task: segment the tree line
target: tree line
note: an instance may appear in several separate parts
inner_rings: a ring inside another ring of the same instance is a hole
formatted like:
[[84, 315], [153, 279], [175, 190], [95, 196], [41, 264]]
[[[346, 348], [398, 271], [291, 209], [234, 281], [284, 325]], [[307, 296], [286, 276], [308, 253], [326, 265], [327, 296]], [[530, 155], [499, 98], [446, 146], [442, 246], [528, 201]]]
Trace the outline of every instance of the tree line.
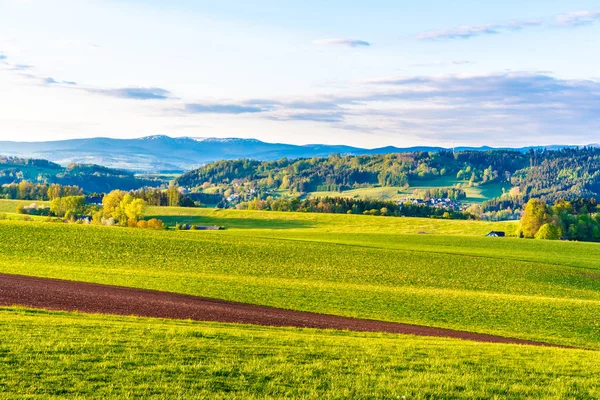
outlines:
[[79, 196], [83, 195], [83, 191], [77, 186], [65, 186], [57, 184], [36, 184], [26, 181], [22, 181], [18, 183], [7, 184], [0, 186], [0, 198], [9, 199], [48, 201], [59, 197], [74, 196]]
[[392, 201], [370, 200], [336, 197], [312, 198], [302, 200], [296, 197], [290, 198], [277, 198], [269, 197], [265, 200], [257, 199], [241, 203], [236, 207], [239, 209], [294, 212], [332, 213], [337, 214], [355, 214], [384, 216], [434, 218], [461, 219], [473, 218], [470, 214], [450, 209], [445, 209], [415, 204], [408, 202], [400, 204]]

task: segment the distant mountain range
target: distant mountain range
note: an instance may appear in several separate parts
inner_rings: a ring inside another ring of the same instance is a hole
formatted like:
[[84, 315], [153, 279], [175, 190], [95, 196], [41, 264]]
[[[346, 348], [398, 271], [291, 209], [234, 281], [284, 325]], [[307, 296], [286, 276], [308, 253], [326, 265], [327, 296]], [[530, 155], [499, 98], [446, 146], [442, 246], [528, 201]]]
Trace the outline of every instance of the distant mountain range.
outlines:
[[[268, 161], [283, 158], [322, 157], [337, 153], [347, 155], [369, 155], [404, 152], [427, 151], [439, 151], [445, 148], [423, 146], [400, 148], [391, 146], [373, 149], [367, 149], [341, 145], [324, 145], [320, 144], [296, 145], [264, 142], [254, 139], [222, 138], [176, 138], [160, 135], [134, 139], [95, 138], [39, 142], [24, 142], [0, 141], [0, 155], [45, 159], [64, 165], [72, 163], [97, 164], [112, 168], [125, 169], [140, 172], [156, 173], [161, 172], [180, 172], [192, 169], [213, 161], [246, 158]], [[493, 150], [497, 148], [485, 147], [457, 147], [455, 151], [470, 150]], [[543, 146], [550, 149], [575, 146]], [[512, 149], [525, 152], [532, 147]]]

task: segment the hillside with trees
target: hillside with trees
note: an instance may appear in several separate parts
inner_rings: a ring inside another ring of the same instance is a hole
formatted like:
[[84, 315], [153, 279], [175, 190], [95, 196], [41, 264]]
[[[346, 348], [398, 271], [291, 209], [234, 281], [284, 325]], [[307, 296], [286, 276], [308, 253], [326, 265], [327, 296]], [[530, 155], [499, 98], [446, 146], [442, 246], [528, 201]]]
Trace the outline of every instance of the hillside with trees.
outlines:
[[276, 161], [264, 162], [245, 159], [215, 162], [182, 175], [176, 182], [181, 186], [202, 191], [214, 191], [214, 187], [237, 194], [243, 190], [251, 190], [255, 193], [268, 195], [269, 191], [280, 190], [292, 195], [318, 191], [338, 191], [379, 186], [384, 187], [408, 187], [412, 181], [425, 181], [446, 177], [466, 185], [480, 185], [507, 179], [507, 172], [513, 172], [526, 167], [529, 163], [528, 155], [519, 151], [468, 151], [454, 153], [450, 151], [405, 153], [365, 156], [349, 156], [333, 155], [329, 157], [291, 160], [286, 158]]
[[482, 204], [483, 212], [497, 212], [503, 210], [521, 210], [529, 198], [540, 198], [550, 204], [558, 200], [592, 199], [600, 197], [600, 148], [590, 148], [548, 150], [542, 149], [525, 152], [502, 150], [453, 152], [449, 151], [404, 153], [366, 156], [347, 156], [335, 155], [325, 158], [295, 159], [283, 159], [265, 162], [245, 159], [215, 162], [184, 174], [176, 180], [176, 184], [198, 193], [222, 194], [225, 198], [239, 198], [246, 202], [256, 198], [263, 200], [275, 195], [288, 195], [299, 196], [313, 192], [340, 192], [354, 189], [380, 187], [409, 187], [417, 183], [444, 179], [453, 190], [426, 189], [414, 192], [425, 200], [437, 195], [451, 197], [457, 200], [467, 197], [460, 188], [487, 185], [500, 182], [513, 189], [503, 195]]
[[34, 184], [42, 184], [46, 185], [57, 184], [64, 186], [77, 186], [86, 192], [108, 192], [115, 189], [130, 190], [137, 189], [148, 186], [160, 186], [163, 182], [158, 180], [137, 178], [132, 172], [114, 169], [92, 164], [71, 164], [65, 167], [46, 160], [29, 159], [14, 157], [0, 157], [0, 185], [18, 184], [24, 181]]

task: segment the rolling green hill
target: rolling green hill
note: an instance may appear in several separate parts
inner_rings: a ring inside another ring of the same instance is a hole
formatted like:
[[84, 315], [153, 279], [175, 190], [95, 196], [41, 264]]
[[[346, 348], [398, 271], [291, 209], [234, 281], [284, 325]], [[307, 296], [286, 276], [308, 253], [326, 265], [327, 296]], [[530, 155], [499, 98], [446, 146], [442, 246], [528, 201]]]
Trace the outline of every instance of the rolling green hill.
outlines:
[[[160, 208], [152, 212], [171, 211], [173, 222], [179, 218], [220, 224], [228, 229], [218, 232], [154, 231], [28, 222], [0, 221], [0, 272], [25, 274], [163, 290], [301, 310], [452, 328], [600, 349], [600, 335], [592, 322], [600, 309], [600, 280], [594, 276], [600, 268], [596, 261], [600, 249], [594, 244], [567, 242], [551, 243], [513, 239], [495, 239], [482, 237], [491, 227], [511, 227], [515, 224], [352, 216], [222, 211], [196, 210]], [[456, 235], [469, 224], [471, 237]], [[405, 234], [423, 229], [431, 231], [430, 235]]]
[[148, 215], [162, 218], [172, 227], [176, 223], [224, 226], [223, 231], [165, 231], [38, 222], [0, 221], [0, 272], [160, 290], [305, 311], [463, 330], [572, 346], [586, 350], [540, 348], [393, 335], [289, 329], [50, 312], [0, 307], [0, 388], [7, 394], [26, 393], [36, 396], [164, 397], [169, 394], [248, 398], [304, 397], [419, 398], [524, 398], [594, 398], [598, 396], [596, 352], [600, 351], [600, 246], [593, 243], [540, 241], [511, 238], [487, 238], [484, 234], [493, 229], [514, 233], [516, 223], [320, 214], [151, 207]]

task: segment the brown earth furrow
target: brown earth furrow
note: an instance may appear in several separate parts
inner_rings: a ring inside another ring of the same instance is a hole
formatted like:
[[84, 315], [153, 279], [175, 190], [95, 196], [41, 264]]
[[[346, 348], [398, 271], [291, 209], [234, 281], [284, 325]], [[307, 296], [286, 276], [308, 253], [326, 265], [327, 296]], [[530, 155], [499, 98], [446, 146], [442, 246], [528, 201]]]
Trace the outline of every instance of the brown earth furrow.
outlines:
[[148, 317], [261, 325], [268, 326], [347, 330], [362, 332], [380, 332], [452, 338], [482, 342], [533, 345], [537, 346], [568, 347], [551, 344], [477, 333], [414, 325], [353, 318], [281, 309], [173, 293], [131, 288], [17, 275], [0, 274], [0, 306], [22, 306], [55, 310]]

